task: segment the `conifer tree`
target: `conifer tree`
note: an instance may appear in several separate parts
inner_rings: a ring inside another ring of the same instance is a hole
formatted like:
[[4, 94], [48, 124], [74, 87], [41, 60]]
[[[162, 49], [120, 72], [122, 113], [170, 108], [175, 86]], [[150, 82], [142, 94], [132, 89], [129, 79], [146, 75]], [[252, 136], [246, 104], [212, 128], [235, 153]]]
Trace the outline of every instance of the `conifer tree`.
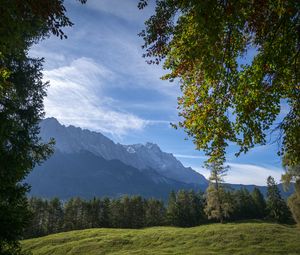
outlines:
[[145, 225], [150, 227], [151, 226], [160, 226], [165, 225], [166, 210], [165, 210], [163, 202], [152, 198], [151, 198], [146, 201], [145, 221]]
[[206, 201], [205, 212], [209, 219], [216, 219], [223, 223], [224, 219], [228, 218], [233, 209], [232, 201], [228, 200], [228, 195], [222, 183], [223, 182], [223, 178], [227, 171], [229, 167], [224, 167], [223, 164], [225, 159], [224, 155], [224, 151], [222, 145], [220, 148], [217, 144], [216, 149], [217, 153], [212, 158], [210, 163], [206, 163], [211, 172], [210, 178], [210, 182], [209, 186], [206, 191]]
[[279, 190], [275, 181], [273, 177], [269, 176], [267, 180], [267, 204], [268, 218], [277, 222], [284, 223], [290, 222], [291, 218], [291, 215], [286, 203], [282, 198]]
[[263, 219], [266, 215], [266, 202], [264, 198], [264, 197], [260, 191], [257, 187], [255, 187], [251, 194], [254, 204], [255, 211], [254, 216], [259, 219]]
[[234, 192], [235, 204], [235, 218], [238, 219], [250, 219], [255, 218], [255, 207], [253, 199], [248, 190], [244, 188], [237, 190]]
[[177, 201], [176, 195], [174, 191], [172, 191], [169, 196], [167, 208], [167, 222], [171, 225], [177, 226], [178, 224], [178, 213], [179, 215]]
[[63, 223], [63, 219], [64, 215], [63, 214], [63, 210], [61, 202], [58, 198], [54, 198], [48, 202], [48, 223], [47, 232], [48, 234], [55, 233], [62, 231]]

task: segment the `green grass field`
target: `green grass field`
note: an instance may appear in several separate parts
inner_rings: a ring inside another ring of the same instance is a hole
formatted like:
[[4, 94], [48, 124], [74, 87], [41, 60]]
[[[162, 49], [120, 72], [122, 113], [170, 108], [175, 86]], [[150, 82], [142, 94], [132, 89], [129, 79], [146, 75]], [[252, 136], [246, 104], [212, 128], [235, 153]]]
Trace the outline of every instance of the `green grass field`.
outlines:
[[229, 224], [212, 224], [191, 228], [158, 227], [139, 230], [119, 229], [94, 229], [66, 232], [23, 241], [22, 243], [25, 250], [30, 251], [35, 255], [67, 255], [89, 255], [112, 254], [201, 254], [247, 254], [251, 255], [274, 254], [300, 254], [300, 230], [293, 226], [289, 226], [267, 223], [231, 223]]

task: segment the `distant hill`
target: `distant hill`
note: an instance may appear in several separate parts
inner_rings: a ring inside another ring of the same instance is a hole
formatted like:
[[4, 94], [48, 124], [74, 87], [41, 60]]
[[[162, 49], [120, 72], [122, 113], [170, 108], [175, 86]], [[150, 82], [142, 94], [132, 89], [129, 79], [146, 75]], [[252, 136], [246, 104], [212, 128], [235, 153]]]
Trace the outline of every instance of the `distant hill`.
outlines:
[[[162, 152], [158, 145], [152, 143], [128, 145], [117, 144], [102, 134], [72, 126], [67, 127], [61, 124], [54, 118], [48, 118], [41, 122], [41, 136], [46, 142], [51, 137], [55, 138], [56, 142], [55, 149], [55, 153], [45, 162], [40, 166], [36, 167], [29, 175], [25, 181], [32, 186], [30, 195], [35, 196], [39, 196], [47, 198], [56, 197], [63, 199], [67, 199], [71, 197], [79, 196], [87, 199], [96, 196], [103, 196], [116, 197], [124, 194], [135, 195], [141, 195], [145, 197], [154, 197], [166, 200], [170, 191], [182, 189], [205, 190], [208, 185], [208, 181], [204, 176], [190, 168], [182, 166], [184, 165], [170, 153]], [[229, 187], [234, 189], [244, 187], [251, 191], [256, 185], [246, 185], [228, 184]], [[264, 194], [266, 194], [266, 187], [259, 187]], [[283, 197], [289, 195], [289, 193], [283, 193]]]
[[66, 232], [22, 241], [22, 245], [25, 251], [30, 251], [34, 255], [44, 255], [48, 254], [57, 255], [83, 255], [87, 254], [91, 255], [102, 254], [156, 254], [211, 254], [220, 255], [243, 254], [248, 255], [257, 254], [261, 255], [280, 254], [300, 254], [300, 229], [290, 226], [275, 224], [258, 222], [246, 223], [210, 224], [191, 228], [159, 227], [135, 230], [131, 229], [91, 229]]
[[105, 196], [114, 197], [120, 196], [125, 194], [134, 195], [140, 195], [144, 197], [157, 197], [166, 200], [169, 194], [172, 190], [185, 189], [205, 189], [205, 187], [201, 187], [195, 184], [188, 184], [167, 178], [159, 174], [155, 171], [151, 169], [140, 171], [139, 169], [129, 166], [118, 160], [107, 160], [88, 151], [83, 151], [71, 153], [63, 153], [58, 150], [49, 160], [42, 165], [36, 168], [29, 176], [26, 181], [32, 185], [30, 194], [33, 196], [38, 196], [47, 198], [58, 197], [62, 199], [66, 199], [77, 196], [88, 199], [94, 197], [101, 197]]

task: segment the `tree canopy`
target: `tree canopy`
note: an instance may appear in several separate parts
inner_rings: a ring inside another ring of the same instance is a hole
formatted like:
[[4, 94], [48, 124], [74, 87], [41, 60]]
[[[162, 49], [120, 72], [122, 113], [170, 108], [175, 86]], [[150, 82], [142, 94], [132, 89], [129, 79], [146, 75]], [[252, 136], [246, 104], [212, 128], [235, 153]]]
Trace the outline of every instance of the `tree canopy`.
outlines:
[[[300, 59], [300, 2], [296, 0], [268, 0], [264, 1], [224, 0], [201, 1], [195, 0], [157, 0], [154, 14], [145, 23], [145, 29], [139, 34], [144, 40], [145, 56], [150, 64], [157, 64], [163, 61], [163, 67], [170, 72], [162, 78], [172, 81], [176, 79], [180, 81], [182, 95], [178, 100], [178, 107], [181, 120], [178, 126], [182, 127], [193, 140], [197, 149], [203, 149], [209, 157], [208, 162], [224, 162], [225, 149], [229, 142], [236, 143], [240, 148], [237, 154], [246, 152], [257, 144], [266, 144], [266, 130], [277, 129], [279, 134], [276, 138], [280, 144], [279, 154], [289, 154], [289, 165], [300, 164], [300, 85], [299, 81]], [[149, 0], [141, 0], [138, 8], [143, 9], [147, 4]], [[274, 123], [280, 112], [285, 115], [279, 123]], [[286, 109], [281, 111], [283, 104]]]
[[[28, 54], [29, 47], [52, 34], [62, 38], [66, 37], [61, 28], [73, 25], [67, 16], [63, 0], [48, 0], [42, 1], [20, 0], [0, 0], [0, 117], [0, 242], [0, 254], [17, 254], [21, 252], [18, 244], [29, 217], [27, 206], [26, 193], [30, 188], [23, 181], [27, 174], [32, 170], [35, 165], [40, 163], [50, 155], [52, 150], [51, 145], [43, 143], [39, 137], [39, 121], [44, 117], [43, 102], [48, 84], [42, 81], [43, 59], [31, 58]], [[83, 4], [84, 0], [80, 0]]]

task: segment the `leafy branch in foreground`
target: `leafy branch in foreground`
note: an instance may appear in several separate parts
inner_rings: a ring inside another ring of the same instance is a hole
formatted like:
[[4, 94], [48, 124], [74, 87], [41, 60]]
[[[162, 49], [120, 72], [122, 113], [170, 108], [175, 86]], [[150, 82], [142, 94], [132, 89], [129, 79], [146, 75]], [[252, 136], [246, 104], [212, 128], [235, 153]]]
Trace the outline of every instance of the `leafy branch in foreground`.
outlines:
[[[163, 61], [163, 67], [170, 72], [162, 78], [171, 81], [179, 79], [182, 93], [178, 100], [179, 117], [183, 120], [177, 125], [183, 128], [193, 140], [197, 149], [204, 150], [209, 157], [207, 165], [216, 164], [221, 167], [225, 161], [225, 149], [230, 141], [240, 147], [236, 155], [246, 152], [257, 144], [263, 145], [267, 142], [266, 137], [267, 131], [273, 129], [280, 133], [276, 138], [280, 144], [279, 155], [289, 155], [288, 166], [294, 167], [300, 164], [300, 85], [299, 77], [300, 63], [300, 2], [296, 0], [269, 0], [265, 1], [221, 0], [202, 1], [194, 0], [157, 0], [154, 14], [145, 23], [145, 29], [139, 34], [144, 40], [145, 56], [149, 64], [158, 64]], [[149, 0], [141, 0], [138, 6], [141, 10], [147, 6]], [[281, 123], [274, 122], [280, 113]], [[281, 111], [282, 106], [288, 110]]]
[[[171, 72], [162, 78], [172, 81], [178, 77], [181, 85], [182, 95], [178, 100], [179, 115], [183, 118], [179, 124], [193, 139], [197, 149], [202, 149], [212, 158], [216, 146], [227, 146], [226, 141], [237, 143], [240, 148], [239, 153], [246, 152], [256, 144], [266, 144], [266, 131], [270, 129], [280, 112], [281, 103], [286, 102], [288, 110], [278, 128], [283, 132], [281, 153], [288, 153], [294, 162], [300, 162], [300, 116], [299, 112], [300, 104], [299, 64], [300, 60], [300, 2], [295, 0], [283, 1], [237, 1], [157, 0], [155, 14], [148, 19], [145, 23], [146, 28], [139, 34], [144, 40], [145, 57], [148, 58], [148, 63], [153, 64], [163, 61], [163, 67]], [[144, 8], [148, 1], [140, 1], [139, 8]], [[243, 58], [254, 58], [247, 63], [243, 63]]]

